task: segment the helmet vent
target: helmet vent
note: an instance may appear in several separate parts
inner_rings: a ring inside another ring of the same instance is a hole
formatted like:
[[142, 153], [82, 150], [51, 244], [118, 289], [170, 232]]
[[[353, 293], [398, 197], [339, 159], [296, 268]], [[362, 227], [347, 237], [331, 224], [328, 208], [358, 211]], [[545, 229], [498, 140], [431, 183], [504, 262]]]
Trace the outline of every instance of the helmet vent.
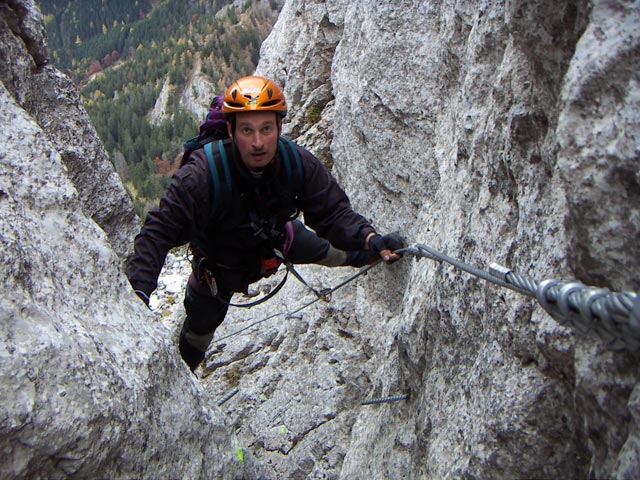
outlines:
[[224, 114], [265, 110], [274, 111], [283, 117], [286, 115], [287, 109], [286, 101], [280, 87], [271, 81], [263, 77], [255, 76], [247, 76], [239, 79], [227, 89], [223, 97], [223, 106], [222, 110]]

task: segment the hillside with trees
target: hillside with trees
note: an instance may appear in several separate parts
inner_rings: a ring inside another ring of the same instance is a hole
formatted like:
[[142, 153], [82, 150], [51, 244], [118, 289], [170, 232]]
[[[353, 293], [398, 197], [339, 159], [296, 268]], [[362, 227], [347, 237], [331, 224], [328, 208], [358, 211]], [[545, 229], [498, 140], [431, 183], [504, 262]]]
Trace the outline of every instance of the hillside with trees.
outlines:
[[[197, 133], [199, 122], [207, 112], [194, 112], [178, 106], [195, 66], [220, 93], [234, 78], [252, 73], [257, 65], [261, 43], [271, 30], [282, 5], [280, 1], [268, 1], [172, 0], [38, 0], [45, 18], [52, 59], [58, 68], [66, 72], [79, 87], [86, 108], [113, 162], [134, 200], [138, 213], [142, 216], [154, 205], [169, 182], [184, 141]], [[167, 106], [168, 115], [159, 121], [152, 121], [149, 116], [161, 92], [167, 85], [171, 86]]]

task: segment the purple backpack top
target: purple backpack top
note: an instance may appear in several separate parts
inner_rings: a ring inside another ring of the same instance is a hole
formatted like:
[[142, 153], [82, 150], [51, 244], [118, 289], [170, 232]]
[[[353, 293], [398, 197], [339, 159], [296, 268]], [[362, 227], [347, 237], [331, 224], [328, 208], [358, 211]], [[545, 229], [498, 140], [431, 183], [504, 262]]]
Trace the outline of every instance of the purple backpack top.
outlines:
[[208, 113], [204, 121], [200, 124], [199, 135], [184, 142], [184, 151], [180, 166], [183, 166], [188, 160], [192, 152], [200, 148], [211, 141], [229, 138], [226, 122], [226, 118], [222, 112], [222, 95], [216, 95], [213, 99], [208, 109]]

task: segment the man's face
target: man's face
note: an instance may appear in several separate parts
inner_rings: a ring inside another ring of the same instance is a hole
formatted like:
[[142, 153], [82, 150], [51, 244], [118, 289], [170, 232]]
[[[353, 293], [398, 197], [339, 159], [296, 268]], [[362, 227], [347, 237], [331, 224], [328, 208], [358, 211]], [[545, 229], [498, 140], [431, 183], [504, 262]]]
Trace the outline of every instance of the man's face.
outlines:
[[235, 135], [233, 135], [234, 141], [239, 151], [243, 162], [249, 170], [255, 171], [259, 171], [265, 168], [274, 158], [277, 150], [279, 131], [279, 119], [276, 113], [272, 112], [244, 112], [236, 114], [236, 122]]

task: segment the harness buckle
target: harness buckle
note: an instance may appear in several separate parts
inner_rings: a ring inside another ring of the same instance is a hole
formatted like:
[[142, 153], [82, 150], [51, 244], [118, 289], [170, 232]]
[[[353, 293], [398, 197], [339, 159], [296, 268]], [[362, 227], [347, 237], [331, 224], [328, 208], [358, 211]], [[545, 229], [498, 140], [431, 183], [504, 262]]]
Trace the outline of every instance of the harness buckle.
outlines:
[[215, 278], [212, 272], [204, 266], [204, 262], [206, 261], [206, 257], [201, 257], [197, 259], [194, 257], [193, 263], [197, 281], [201, 284], [203, 283], [207, 285], [209, 289], [212, 297], [217, 297], [219, 291], [217, 285]]
[[212, 297], [217, 297], [218, 295], [218, 290], [217, 283], [210, 270], [206, 269], [204, 269], [203, 276], [206, 283], [209, 288]]

